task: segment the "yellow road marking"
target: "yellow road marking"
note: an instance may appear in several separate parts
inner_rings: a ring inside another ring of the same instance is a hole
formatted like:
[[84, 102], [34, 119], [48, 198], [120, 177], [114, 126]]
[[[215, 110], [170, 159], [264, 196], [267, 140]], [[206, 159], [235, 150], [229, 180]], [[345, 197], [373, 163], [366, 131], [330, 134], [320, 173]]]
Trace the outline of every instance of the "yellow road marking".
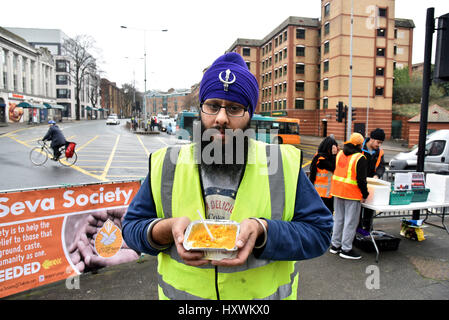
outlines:
[[149, 156], [150, 153], [149, 152], [147, 149], [144, 145], [139, 135], [136, 135], [137, 138], [142, 146], [146, 153], [146, 156]]
[[306, 163], [302, 165], [303, 168], [310, 164], [312, 161], [310, 161], [306, 162]]
[[109, 158], [103, 171], [103, 172], [100, 177], [103, 179], [105, 179], [108, 171], [109, 171], [110, 165], [111, 167], [112, 160], [114, 157], [115, 152], [117, 148], [119, 140], [120, 140], [120, 135], [117, 135], [116, 141], [110, 154]]
[[87, 142], [83, 145], [77, 148], [76, 149], [77, 153], [81, 150], [83, 149], [93, 141], [97, 139], [99, 137], [98, 135], [96, 136]]

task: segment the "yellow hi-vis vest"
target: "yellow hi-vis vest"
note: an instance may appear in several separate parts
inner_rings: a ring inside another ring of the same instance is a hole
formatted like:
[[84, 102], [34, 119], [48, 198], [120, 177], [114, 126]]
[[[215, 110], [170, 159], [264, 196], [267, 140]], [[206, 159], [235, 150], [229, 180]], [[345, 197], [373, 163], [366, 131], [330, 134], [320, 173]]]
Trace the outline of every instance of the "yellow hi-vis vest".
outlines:
[[[253, 254], [249, 256], [246, 264], [235, 267], [226, 267], [207, 265], [197, 267], [185, 265], [177, 252], [176, 246], [172, 246], [158, 254], [158, 290], [160, 299], [220, 299], [224, 300], [239, 299], [297, 299], [298, 273], [294, 261], [274, 261], [255, 258]], [[246, 167], [236, 197], [231, 219], [238, 222], [250, 217], [261, 217], [269, 219], [291, 221], [293, 216], [301, 156], [300, 150], [290, 145], [269, 145], [251, 139]], [[160, 149], [151, 155], [151, 187], [158, 217], [165, 218], [187, 216], [193, 221], [198, 219], [196, 209], [204, 215], [205, 209], [198, 168], [194, 155], [194, 144]]]

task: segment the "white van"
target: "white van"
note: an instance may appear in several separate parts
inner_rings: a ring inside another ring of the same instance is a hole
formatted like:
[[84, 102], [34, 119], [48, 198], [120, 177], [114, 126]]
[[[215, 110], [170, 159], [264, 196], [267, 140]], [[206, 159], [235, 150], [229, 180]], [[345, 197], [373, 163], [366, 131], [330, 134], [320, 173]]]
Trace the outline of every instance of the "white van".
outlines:
[[[442, 170], [449, 170], [449, 130], [437, 130], [427, 136], [426, 142], [425, 153], [424, 170], [433, 170], [437, 171]], [[398, 154], [389, 161], [390, 169], [395, 170], [412, 170], [417, 168], [417, 156], [418, 146], [414, 146], [412, 150], [408, 152], [403, 152]]]

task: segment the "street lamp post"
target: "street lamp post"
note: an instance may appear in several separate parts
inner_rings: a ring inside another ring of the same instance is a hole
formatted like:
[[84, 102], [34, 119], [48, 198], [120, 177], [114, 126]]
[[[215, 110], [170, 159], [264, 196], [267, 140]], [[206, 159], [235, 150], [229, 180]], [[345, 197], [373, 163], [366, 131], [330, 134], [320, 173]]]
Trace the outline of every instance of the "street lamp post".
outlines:
[[146, 63], [146, 36], [146, 32], [149, 31], [153, 31], [166, 32], [169, 30], [167, 29], [152, 29], [150, 30], [132, 27], [130, 27], [122, 25], [121, 28], [126, 29], [132, 29], [139, 30], [144, 32], [144, 88], [143, 101], [144, 121], [145, 126], [147, 123], [147, 119], [146, 100], [146, 96], [145, 98], [146, 92], [147, 75], [146, 68], [147, 70]]

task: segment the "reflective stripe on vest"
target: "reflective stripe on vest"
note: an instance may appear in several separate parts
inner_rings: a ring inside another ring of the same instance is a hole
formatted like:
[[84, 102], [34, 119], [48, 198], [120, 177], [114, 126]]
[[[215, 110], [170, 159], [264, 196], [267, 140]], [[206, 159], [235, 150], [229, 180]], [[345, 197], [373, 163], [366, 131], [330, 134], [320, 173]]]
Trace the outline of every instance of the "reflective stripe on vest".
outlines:
[[[216, 281], [220, 299], [296, 299], [298, 273], [292, 261], [276, 261], [257, 259], [251, 254], [244, 265], [230, 268], [208, 265], [200, 267], [185, 266], [174, 245], [158, 255], [159, 298], [164, 299], [217, 299], [215, 283]], [[290, 221], [293, 217], [300, 160], [300, 151], [292, 146], [284, 145], [269, 145], [251, 140], [249, 155], [255, 154], [258, 161], [250, 162], [250, 156], [237, 194], [231, 219], [239, 222], [251, 216]], [[151, 157], [151, 186], [158, 216], [163, 218], [185, 216], [197, 221], [196, 209], [205, 210], [197, 165], [193, 161], [193, 145], [186, 145], [176, 151], [166, 148], [153, 153]], [[178, 158], [166, 154], [178, 154]], [[276, 170], [269, 170], [271, 165]]]
[[[320, 169], [317, 167], [317, 171], [314, 186], [321, 198], [330, 198], [332, 197], [330, 193], [331, 185], [331, 180], [333, 173], [325, 169]], [[317, 162], [317, 166], [318, 164], [320, 160], [325, 159], [324, 157], [319, 157]]]
[[364, 155], [361, 153], [355, 153], [350, 156], [349, 162], [347, 162], [346, 167], [342, 168], [338, 165], [341, 157], [349, 157], [345, 155], [341, 150], [337, 155], [336, 164], [336, 168], [332, 177], [331, 194], [338, 197], [348, 199], [354, 200], [358, 200], [362, 199], [362, 195], [357, 183], [356, 176], [356, 168], [358, 160]]

